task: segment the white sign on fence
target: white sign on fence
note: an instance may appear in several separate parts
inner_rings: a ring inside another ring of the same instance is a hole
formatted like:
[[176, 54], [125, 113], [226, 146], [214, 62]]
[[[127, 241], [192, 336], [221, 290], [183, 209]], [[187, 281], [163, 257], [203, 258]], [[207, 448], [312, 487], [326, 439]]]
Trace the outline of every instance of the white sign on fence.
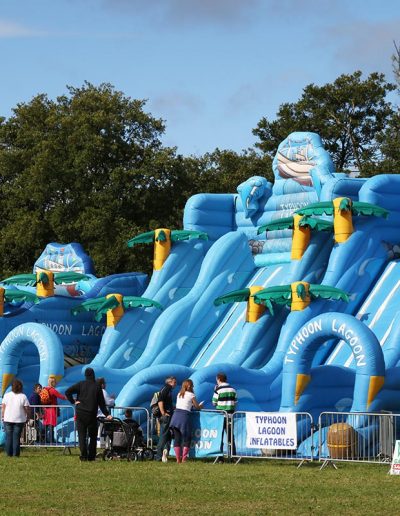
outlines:
[[256, 413], [246, 413], [246, 446], [249, 448], [288, 449], [297, 449], [297, 435], [296, 414], [292, 413], [272, 413], [260, 412]]
[[394, 451], [390, 470], [390, 474], [395, 475], [400, 475], [400, 441], [396, 440], [395, 448]]

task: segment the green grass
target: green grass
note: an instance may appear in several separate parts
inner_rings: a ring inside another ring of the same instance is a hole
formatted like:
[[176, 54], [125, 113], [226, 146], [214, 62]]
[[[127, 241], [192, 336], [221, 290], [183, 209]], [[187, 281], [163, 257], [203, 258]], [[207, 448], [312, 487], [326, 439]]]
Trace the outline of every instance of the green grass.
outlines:
[[327, 468], [320, 472], [318, 463], [306, 465], [297, 470], [296, 463], [270, 460], [258, 460], [242, 462], [237, 465], [197, 461], [178, 465], [172, 459], [169, 463], [112, 461], [108, 462], [80, 463], [76, 450], [71, 457], [58, 450], [24, 451], [19, 460], [0, 454], [1, 489], [0, 506], [1, 514], [76, 514], [191, 514], [195, 516], [206, 514], [339, 514], [398, 514], [400, 510], [400, 478], [387, 475], [389, 466], [350, 464], [339, 464], [339, 469]]

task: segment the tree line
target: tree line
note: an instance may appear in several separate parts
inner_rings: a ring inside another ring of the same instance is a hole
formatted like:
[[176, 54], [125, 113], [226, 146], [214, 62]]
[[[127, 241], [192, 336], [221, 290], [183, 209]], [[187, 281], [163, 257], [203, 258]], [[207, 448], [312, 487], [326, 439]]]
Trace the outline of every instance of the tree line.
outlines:
[[334, 82], [322, 86], [306, 85], [298, 102], [281, 104], [273, 121], [263, 116], [252, 132], [257, 139], [254, 147], [239, 152], [217, 149], [202, 156], [182, 156], [173, 148], [164, 146], [161, 141], [165, 128], [163, 121], [146, 112], [145, 101], [129, 98], [109, 84], [94, 85], [86, 82], [80, 87], [67, 87], [67, 93], [51, 101], [46, 94], [35, 95], [29, 102], [19, 103], [8, 118], [0, 116], [0, 275], [4, 276], [30, 270], [35, 260], [48, 242], [80, 242], [94, 260], [98, 276], [119, 272], [150, 269], [152, 249], [138, 248], [128, 249], [125, 241], [139, 233], [160, 227], [181, 228], [184, 204], [191, 195], [201, 192], [235, 192], [237, 185], [252, 175], [261, 175], [272, 181], [272, 159], [280, 142], [292, 131], [313, 131], [320, 134], [339, 171], [357, 170], [361, 176], [398, 172], [400, 168], [400, 111], [396, 101], [400, 82], [399, 53], [393, 57], [395, 83], [388, 82], [383, 74], [373, 73], [364, 78], [360, 71], [338, 77]]

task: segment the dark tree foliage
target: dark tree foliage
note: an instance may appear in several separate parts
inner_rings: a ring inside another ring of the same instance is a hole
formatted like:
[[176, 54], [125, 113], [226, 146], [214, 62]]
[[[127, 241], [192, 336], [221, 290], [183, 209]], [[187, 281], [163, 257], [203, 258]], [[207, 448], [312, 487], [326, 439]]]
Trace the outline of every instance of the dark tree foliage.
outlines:
[[68, 87], [68, 93], [52, 101], [44, 94], [35, 96], [30, 102], [18, 104], [10, 118], [0, 120], [0, 209], [2, 220], [0, 231], [0, 274], [4, 276], [19, 272], [27, 272], [48, 242], [80, 242], [93, 258], [98, 276], [124, 271], [143, 270], [150, 272], [152, 251], [150, 247], [127, 248], [126, 241], [137, 234], [157, 227], [182, 228], [183, 207], [190, 196], [203, 191], [234, 192], [238, 184], [251, 175], [267, 173], [270, 159], [260, 157], [253, 151], [237, 154], [230, 151], [218, 151], [200, 158], [178, 156], [175, 149], [162, 147], [160, 139], [164, 131], [164, 123], [144, 111], [145, 102], [128, 98], [108, 84], [96, 86], [86, 82], [81, 88]]
[[280, 142], [292, 131], [312, 131], [320, 134], [326, 148], [332, 156], [338, 171], [355, 168], [362, 173], [367, 164], [378, 159], [380, 155], [380, 148], [376, 136], [384, 130], [393, 114], [393, 109], [386, 97], [389, 92], [394, 90], [395, 86], [387, 82], [383, 74], [371, 73], [366, 79], [362, 80], [362, 72], [357, 71], [350, 75], [341, 75], [333, 83], [320, 86], [313, 84], [306, 86], [300, 99], [294, 103], [285, 103], [280, 106], [275, 120], [269, 121], [266, 117], [262, 118], [253, 132], [261, 140], [255, 145], [270, 156], [274, 155]]
[[[164, 130], [163, 122], [144, 112], [144, 101], [129, 99], [106, 83], [98, 87], [86, 83], [80, 88], [68, 87], [68, 94], [51, 101], [46, 95], [37, 95], [28, 103], [18, 105], [9, 119], [3, 120], [0, 126], [0, 186], [2, 225], [0, 232], [1, 261], [0, 268], [3, 274], [29, 270], [47, 242], [55, 241], [64, 242], [80, 241], [95, 260], [99, 275], [124, 270], [135, 262], [135, 255], [126, 248], [124, 241], [147, 222], [145, 209], [154, 218], [165, 217], [165, 207], [160, 203], [154, 203], [152, 196], [175, 158], [173, 150], [161, 148], [160, 137]], [[177, 175], [183, 171], [177, 168]]]

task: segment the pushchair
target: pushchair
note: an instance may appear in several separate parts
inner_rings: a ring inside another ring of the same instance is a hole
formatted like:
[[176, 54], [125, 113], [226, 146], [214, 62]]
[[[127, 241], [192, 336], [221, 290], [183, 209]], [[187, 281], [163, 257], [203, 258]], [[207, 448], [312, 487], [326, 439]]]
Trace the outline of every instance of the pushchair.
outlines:
[[104, 417], [97, 417], [98, 421], [103, 425], [102, 433], [105, 439], [105, 448], [102, 454], [103, 460], [126, 459], [129, 461], [146, 460], [153, 460], [154, 456], [153, 450], [146, 445], [140, 425], [134, 420], [127, 422], [115, 417], [109, 420]]

